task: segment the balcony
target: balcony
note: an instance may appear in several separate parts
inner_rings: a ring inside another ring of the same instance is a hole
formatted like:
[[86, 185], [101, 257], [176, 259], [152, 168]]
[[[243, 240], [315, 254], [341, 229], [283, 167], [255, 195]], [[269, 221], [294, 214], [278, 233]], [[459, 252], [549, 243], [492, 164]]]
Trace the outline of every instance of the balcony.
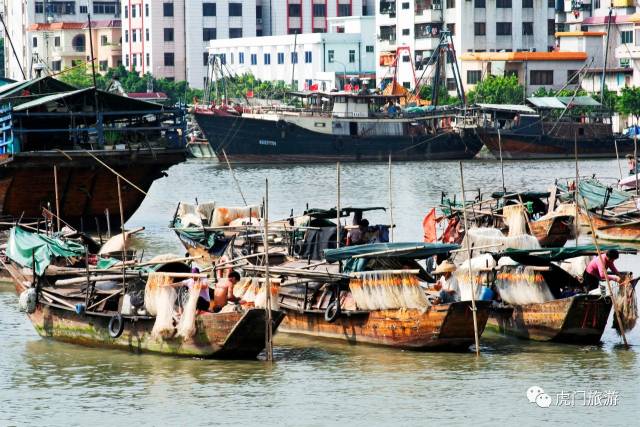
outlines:
[[395, 17], [396, 11], [396, 2], [394, 1], [380, 1], [380, 8], [379, 10], [380, 14], [386, 15], [390, 15], [390, 17]]
[[414, 31], [415, 37], [416, 39], [435, 38], [439, 38], [442, 28], [442, 24], [427, 23], [429, 24], [416, 24]]

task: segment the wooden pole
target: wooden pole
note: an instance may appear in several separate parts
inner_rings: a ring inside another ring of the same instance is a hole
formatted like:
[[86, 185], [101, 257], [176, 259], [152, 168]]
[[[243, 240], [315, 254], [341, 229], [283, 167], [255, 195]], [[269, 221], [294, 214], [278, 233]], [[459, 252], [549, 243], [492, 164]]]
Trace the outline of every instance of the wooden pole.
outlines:
[[122, 234], [123, 238], [122, 263], [122, 273], [123, 289], [122, 291], [124, 295], [126, 283], [126, 252], [127, 254], [126, 245], [126, 232], [124, 226], [124, 217], [122, 197], [121, 188], [120, 178], [121, 177], [117, 176], [117, 186], [119, 207], [121, 226]]
[[604, 274], [605, 272], [605, 279], [609, 292], [611, 296], [611, 299], [619, 329], [626, 349], [629, 349], [630, 347], [627, 341], [625, 333], [623, 327], [619, 309], [608, 277], [606, 265], [602, 259], [601, 254], [602, 254], [598, 243], [598, 239], [595, 228], [592, 221], [590, 212], [587, 208], [586, 201], [582, 197], [585, 211], [593, 237], [594, 245], [596, 249], [598, 260], [598, 262], [602, 263]]
[[222, 152], [224, 156], [225, 160], [226, 163], [234, 181], [237, 188], [246, 207], [248, 205], [244, 195], [241, 188], [239, 181], [237, 179], [233, 169], [227, 156], [226, 151], [222, 148]]
[[[475, 282], [471, 266], [471, 251], [469, 230], [466, 208], [463, 212], [463, 216], [465, 228], [466, 246], [468, 257], [468, 267], [469, 277], [471, 284], [472, 295], [471, 299], [472, 305], [472, 312], [474, 327], [474, 332], [476, 356], [480, 356], [479, 339], [477, 316], [477, 310], [475, 302]], [[463, 168], [462, 162], [459, 162], [462, 194], [462, 203], [464, 207], [466, 203], [464, 183]]]
[[268, 179], [266, 179], [264, 213], [264, 236], [265, 268], [265, 275], [266, 281], [265, 285], [266, 297], [266, 306], [265, 310], [266, 318], [265, 348], [267, 361], [272, 362], [273, 360], [272, 326], [271, 307], [271, 289], [269, 267], [269, 253], [268, 226], [269, 198]]
[[59, 232], [61, 228], [60, 215], [60, 204], [59, 193], [58, 184], [57, 165], [54, 165], [53, 169], [54, 175], [55, 197], [56, 214], [57, 226], [57, 231]]
[[337, 225], [336, 233], [337, 231], [336, 242], [336, 246], [338, 249], [341, 245], [341, 226], [340, 222], [341, 204], [341, 166], [339, 161], [337, 164], [337, 211], [336, 213]]
[[390, 152], [389, 157], [388, 174], [389, 196], [389, 203], [390, 225], [391, 229], [390, 230], [390, 238], [391, 242], [394, 242], [394, 225], [393, 206], [393, 202], [392, 179], [392, 157]]
[[638, 175], [637, 154], [637, 126], [634, 126], [634, 163], [633, 161], [634, 166], [634, 170], [636, 190], [636, 195], [640, 195], [640, 190], [638, 187]]
[[623, 178], [622, 169], [619, 156], [619, 152], [618, 148], [617, 139], [614, 138], [614, 144], [616, 153], [617, 163], [619, 171], [620, 179], [621, 181]]
[[497, 130], [498, 132], [499, 153], [500, 164], [501, 168], [501, 172], [502, 188], [504, 193], [506, 193], [505, 179], [504, 176], [504, 166], [502, 150], [501, 137], [500, 129], [499, 126]]
[[578, 156], [578, 152], [577, 135], [574, 131], [574, 145], [575, 167], [575, 191], [574, 195], [575, 207], [574, 232], [575, 236], [575, 246], [578, 246], [579, 230], [579, 206], [578, 202], [579, 186], [579, 175]]

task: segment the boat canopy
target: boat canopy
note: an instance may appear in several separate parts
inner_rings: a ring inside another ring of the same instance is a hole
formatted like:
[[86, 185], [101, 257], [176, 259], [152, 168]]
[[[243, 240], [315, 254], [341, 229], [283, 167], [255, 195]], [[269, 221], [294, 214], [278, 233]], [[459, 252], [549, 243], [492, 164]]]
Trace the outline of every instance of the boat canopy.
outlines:
[[[579, 181], [579, 194], [583, 200], [579, 200], [580, 205], [583, 205], [586, 200], [587, 209], [591, 210], [595, 209], [612, 208], [627, 203], [633, 198], [632, 194], [607, 186], [596, 179], [593, 178], [589, 179], [584, 179]], [[572, 200], [573, 196], [566, 185], [558, 184], [558, 187], [567, 193], [560, 199], [564, 201]]]
[[539, 109], [564, 109], [568, 107], [599, 107], [603, 105], [601, 104], [590, 96], [577, 96], [575, 97], [531, 97], [527, 98], [527, 101]]
[[357, 256], [365, 258], [389, 258], [422, 259], [441, 254], [446, 254], [461, 247], [456, 244], [426, 243], [420, 242], [403, 242], [401, 243], [377, 243], [344, 247], [336, 249], [326, 249], [324, 252], [325, 259], [329, 262], [333, 262], [347, 260]]
[[480, 103], [476, 105], [482, 110], [487, 110], [509, 112], [522, 113], [531, 114], [535, 114], [535, 110], [530, 107], [525, 105], [515, 104], [492, 104]]
[[40, 96], [63, 92], [75, 91], [77, 88], [54, 78], [49, 76], [45, 76], [36, 79], [11, 83], [0, 86], [0, 100], [11, 103], [14, 107], [22, 103], [27, 102], [35, 98]]
[[[305, 215], [318, 219], [334, 219], [337, 217], [337, 213], [336, 208], [325, 209], [315, 208], [311, 208], [304, 212], [304, 216]], [[344, 207], [346, 208], [341, 208], [340, 217], [347, 217], [354, 213], [360, 213], [377, 210], [381, 210], [386, 211], [386, 207], [365, 207], [361, 208], [357, 207]]]
[[506, 192], [498, 191], [492, 193], [491, 197], [495, 199], [499, 199], [503, 198], [508, 199], [519, 199], [520, 197], [524, 199], [541, 199], [550, 197], [550, 192], [523, 191], [521, 192]]
[[[554, 248], [534, 249], [527, 250], [515, 249], [509, 249], [493, 255], [497, 259], [506, 256], [514, 260], [523, 264], [534, 265], [540, 265], [547, 264], [554, 261], [560, 261], [581, 256], [595, 256], [598, 252], [595, 245], [581, 245], [581, 246]], [[605, 252], [609, 250], [617, 249], [620, 253], [637, 254], [637, 249], [633, 248], [617, 246], [618, 245], [599, 245], [600, 252]]]
[[38, 233], [30, 232], [18, 226], [11, 229], [9, 238], [7, 244], [6, 254], [9, 259], [24, 267], [32, 268], [37, 276], [42, 276], [45, 271], [55, 257], [62, 257], [66, 258], [75, 257], [85, 257], [85, 247], [76, 242], [64, 240], [56, 237], [51, 237]]

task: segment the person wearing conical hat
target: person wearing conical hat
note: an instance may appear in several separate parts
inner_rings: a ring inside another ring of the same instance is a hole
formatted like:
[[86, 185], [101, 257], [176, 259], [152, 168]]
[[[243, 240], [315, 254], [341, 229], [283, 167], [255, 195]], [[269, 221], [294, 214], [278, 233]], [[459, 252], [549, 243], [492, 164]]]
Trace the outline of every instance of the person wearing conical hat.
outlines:
[[460, 288], [457, 279], [452, 275], [456, 270], [455, 264], [449, 260], [445, 260], [437, 267], [433, 274], [440, 277], [433, 288], [439, 292], [439, 298], [442, 303], [451, 303], [460, 301]]

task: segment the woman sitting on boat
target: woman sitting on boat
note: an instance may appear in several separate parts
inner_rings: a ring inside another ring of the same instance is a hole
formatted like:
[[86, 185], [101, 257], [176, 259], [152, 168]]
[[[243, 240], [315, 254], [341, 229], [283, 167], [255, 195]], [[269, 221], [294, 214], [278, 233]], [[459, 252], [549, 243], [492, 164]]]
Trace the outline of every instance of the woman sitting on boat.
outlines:
[[[596, 256], [588, 265], [583, 274], [583, 283], [587, 291], [587, 292], [592, 290], [598, 288], [601, 280], [607, 280], [618, 282], [620, 281], [620, 273], [614, 263], [619, 257], [619, 250], [611, 249], [600, 255], [600, 257]], [[614, 274], [609, 276], [606, 269], [610, 269]]]
[[440, 302], [446, 304], [460, 301], [460, 288], [457, 279], [452, 275], [456, 270], [456, 266], [450, 261], [446, 260], [439, 265], [434, 272], [435, 275], [441, 275], [439, 279], [434, 286], [434, 290], [439, 291], [439, 296]]

